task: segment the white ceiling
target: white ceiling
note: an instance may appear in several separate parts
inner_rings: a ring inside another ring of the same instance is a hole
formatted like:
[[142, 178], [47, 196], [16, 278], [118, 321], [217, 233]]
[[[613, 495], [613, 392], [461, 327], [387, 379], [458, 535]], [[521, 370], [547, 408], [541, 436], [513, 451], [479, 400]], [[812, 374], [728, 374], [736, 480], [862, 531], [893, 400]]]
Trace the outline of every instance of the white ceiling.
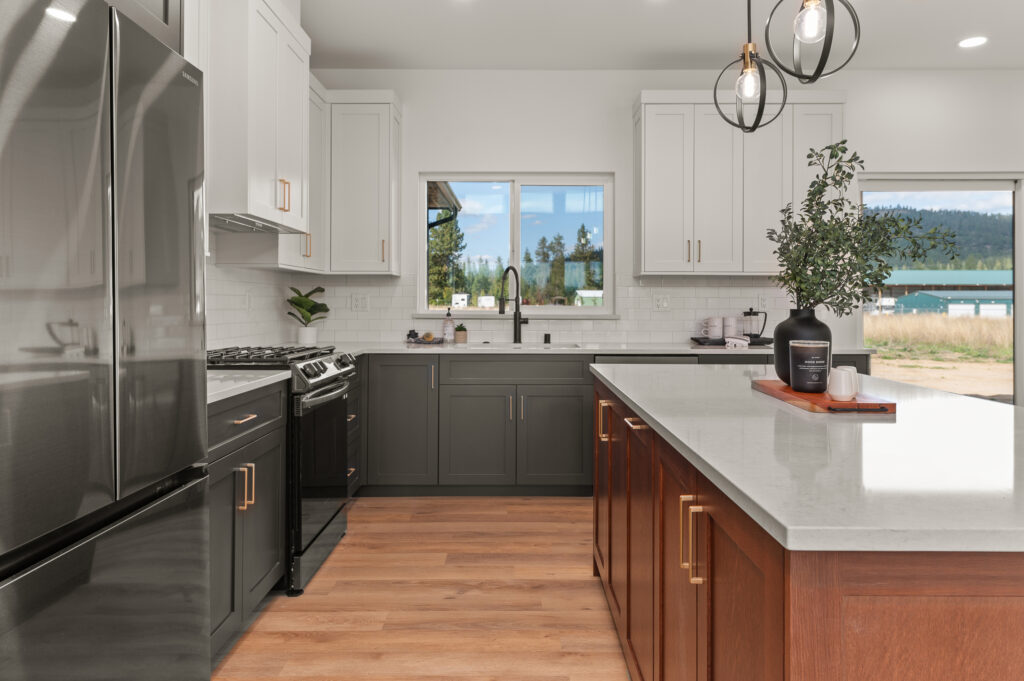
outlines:
[[[313, 41], [313, 68], [490, 69], [689, 69], [720, 68], [738, 55], [745, 36], [745, 3], [741, 0], [301, 0], [301, 22]], [[1024, 50], [1020, 49], [1024, 25], [1024, 3], [1017, 0], [851, 0], [862, 22], [862, 44], [850, 68], [1024, 68]], [[753, 0], [755, 42], [763, 43], [763, 26], [775, 0]], [[971, 51], [956, 47], [960, 38], [986, 34], [989, 44]], [[798, 0], [787, 0], [783, 10], [791, 21], [798, 7]]]

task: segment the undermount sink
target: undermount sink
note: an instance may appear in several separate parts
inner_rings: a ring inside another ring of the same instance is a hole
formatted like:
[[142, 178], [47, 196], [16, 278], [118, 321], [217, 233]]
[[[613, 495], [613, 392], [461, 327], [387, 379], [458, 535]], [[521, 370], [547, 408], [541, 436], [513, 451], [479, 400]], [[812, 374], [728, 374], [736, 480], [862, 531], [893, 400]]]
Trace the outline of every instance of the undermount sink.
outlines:
[[518, 343], [496, 342], [471, 342], [464, 345], [467, 350], [480, 350], [503, 351], [528, 349], [533, 350], [553, 350], [578, 349], [583, 346], [578, 343], [553, 343], [549, 344], [537, 343]]

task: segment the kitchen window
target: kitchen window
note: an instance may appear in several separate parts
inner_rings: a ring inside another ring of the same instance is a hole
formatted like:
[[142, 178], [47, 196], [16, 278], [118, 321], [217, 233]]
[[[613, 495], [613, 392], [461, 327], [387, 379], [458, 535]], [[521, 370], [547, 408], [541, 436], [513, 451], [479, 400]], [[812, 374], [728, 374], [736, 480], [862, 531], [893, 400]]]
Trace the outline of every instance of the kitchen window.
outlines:
[[961, 252], [953, 262], [934, 252], [922, 263], [893, 263], [892, 274], [865, 309], [864, 326], [865, 344], [879, 350], [872, 362], [873, 375], [1010, 403], [1014, 395], [1014, 266], [1015, 182], [1008, 180], [862, 180], [862, 199], [866, 211], [890, 211], [920, 221], [924, 229], [941, 226], [954, 232]]
[[[443, 313], [449, 306], [463, 317], [489, 317], [497, 311], [503, 270], [511, 264], [519, 271], [522, 281], [522, 309], [535, 317], [607, 317], [613, 315], [613, 260], [611, 251], [612, 181], [608, 175], [527, 175], [509, 176], [449, 175], [422, 178], [426, 220], [423, 265], [419, 288], [419, 313]], [[515, 296], [514, 277], [510, 277], [505, 296]]]

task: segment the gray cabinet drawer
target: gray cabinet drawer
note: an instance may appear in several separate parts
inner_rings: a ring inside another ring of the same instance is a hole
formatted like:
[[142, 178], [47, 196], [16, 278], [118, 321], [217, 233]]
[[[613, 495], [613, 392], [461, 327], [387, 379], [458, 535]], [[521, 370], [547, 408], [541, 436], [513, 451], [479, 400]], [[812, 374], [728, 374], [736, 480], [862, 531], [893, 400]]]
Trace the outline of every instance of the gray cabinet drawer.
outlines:
[[285, 395], [286, 381], [207, 405], [209, 435], [209, 447], [208, 462], [213, 462], [241, 446], [257, 439], [275, 428], [285, 425]]
[[588, 367], [593, 359], [591, 355], [529, 355], [468, 356], [460, 357], [445, 355], [440, 356], [440, 384], [482, 385], [495, 384], [581, 384], [590, 385], [592, 381]]

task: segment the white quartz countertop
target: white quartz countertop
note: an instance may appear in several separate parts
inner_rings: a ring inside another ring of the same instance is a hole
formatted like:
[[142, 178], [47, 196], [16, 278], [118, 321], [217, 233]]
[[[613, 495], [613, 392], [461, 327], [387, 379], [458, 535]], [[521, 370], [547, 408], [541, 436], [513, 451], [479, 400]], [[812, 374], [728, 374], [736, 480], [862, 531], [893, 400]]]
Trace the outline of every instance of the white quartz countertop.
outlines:
[[751, 389], [751, 378], [776, 378], [769, 366], [592, 364], [591, 371], [639, 416], [787, 549], [825, 551], [1024, 551], [1024, 409], [862, 375], [862, 392], [897, 402], [896, 416], [809, 413]]
[[[773, 346], [761, 346], [742, 349], [727, 349], [721, 346], [698, 346], [694, 344], [656, 344], [584, 342], [554, 343], [547, 345], [541, 343], [471, 342], [464, 344], [412, 345], [404, 342], [352, 343], [338, 342], [337, 350], [354, 355], [403, 353], [446, 354], [505, 353], [518, 354], [611, 354], [634, 355], [679, 355], [724, 354], [773, 355]], [[875, 350], [866, 348], [835, 348], [833, 354], [873, 354]]]
[[289, 380], [291, 376], [291, 372], [287, 370], [207, 370], [207, 405], [253, 390], [276, 383]]

